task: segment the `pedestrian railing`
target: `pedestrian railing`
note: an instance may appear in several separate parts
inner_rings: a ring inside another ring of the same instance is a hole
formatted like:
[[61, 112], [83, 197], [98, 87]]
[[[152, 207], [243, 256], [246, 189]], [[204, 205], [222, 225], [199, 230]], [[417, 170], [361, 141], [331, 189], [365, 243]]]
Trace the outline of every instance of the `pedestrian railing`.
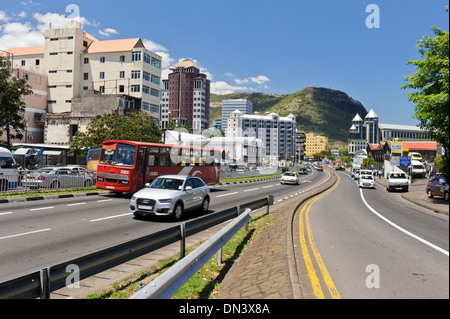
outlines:
[[0, 193], [19, 192], [23, 192], [37, 190], [64, 189], [71, 188], [82, 188], [95, 186], [96, 178], [94, 173], [82, 173], [70, 172], [70, 174], [45, 174], [33, 171], [32, 171], [9, 175], [0, 173]]
[[[137, 257], [176, 242], [180, 241], [180, 255], [182, 259], [185, 255], [185, 243], [186, 237], [205, 229], [221, 223], [229, 219], [239, 217], [247, 209], [255, 210], [267, 206], [267, 213], [269, 209], [269, 205], [273, 205], [274, 201], [273, 195], [265, 198], [218, 212], [209, 214], [202, 217], [158, 232], [147, 236], [143, 237], [59, 264], [47, 267], [20, 277], [0, 283], [0, 299], [49, 299], [51, 292], [74, 284], [74, 279], [81, 280]], [[241, 217], [239, 224], [247, 217]]]

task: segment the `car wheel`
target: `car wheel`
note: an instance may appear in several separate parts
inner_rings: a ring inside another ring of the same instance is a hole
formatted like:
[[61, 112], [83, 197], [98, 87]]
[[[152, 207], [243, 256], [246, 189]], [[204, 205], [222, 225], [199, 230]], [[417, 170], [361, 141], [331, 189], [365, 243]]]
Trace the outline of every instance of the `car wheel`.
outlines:
[[428, 198], [433, 198], [433, 197], [432, 193], [430, 189], [428, 189], [427, 192]]
[[60, 187], [60, 185], [58, 181], [54, 181], [53, 183], [52, 181], [51, 188], [54, 189], [59, 189]]
[[183, 205], [181, 203], [177, 203], [175, 206], [173, 213], [173, 217], [175, 220], [179, 220], [181, 217], [183, 213]]
[[203, 213], [207, 213], [209, 209], [209, 204], [210, 202], [209, 197], [205, 197], [202, 203], [202, 209]]
[[91, 187], [93, 183], [92, 182], [91, 180], [86, 180], [84, 183], [84, 187]]

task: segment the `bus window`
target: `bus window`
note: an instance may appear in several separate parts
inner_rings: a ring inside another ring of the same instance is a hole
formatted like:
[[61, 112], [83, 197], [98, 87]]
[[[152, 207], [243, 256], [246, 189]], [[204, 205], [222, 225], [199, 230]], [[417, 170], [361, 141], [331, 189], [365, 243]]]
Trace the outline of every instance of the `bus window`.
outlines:
[[120, 166], [134, 166], [136, 157], [136, 146], [118, 143], [115, 148], [108, 146], [108, 148], [103, 148], [100, 159], [100, 164], [108, 164]]
[[158, 164], [159, 160], [158, 162], [158, 156], [156, 155], [149, 155], [148, 162], [148, 166], [155, 167], [155, 166], [159, 166]]
[[161, 147], [160, 150], [160, 154], [170, 154], [170, 151], [171, 149], [167, 147]]
[[149, 149], [149, 153], [152, 154], [158, 154], [160, 149], [158, 148], [160, 147], [150, 147]]
[[163, 167], [167, 167], [171, 166], [170, 156], [168, 155], [161, 155], [160, 158], [160, 166]]
[[101, 149], [92, 149], [88, 151], [87, 157], [87, 161], [86, 165], [88, 170], [93, 171], [97, 171], [97, 167], [99, 162], [101, 151]]

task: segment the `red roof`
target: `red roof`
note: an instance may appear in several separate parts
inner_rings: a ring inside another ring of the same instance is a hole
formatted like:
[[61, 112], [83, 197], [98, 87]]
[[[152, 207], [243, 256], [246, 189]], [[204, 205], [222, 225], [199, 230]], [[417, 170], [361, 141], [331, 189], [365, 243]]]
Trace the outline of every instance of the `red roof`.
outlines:
[[402, 145], [403, 148], [407, 148], [411, 150], [437, 150], [437, 142], [403, 142]]

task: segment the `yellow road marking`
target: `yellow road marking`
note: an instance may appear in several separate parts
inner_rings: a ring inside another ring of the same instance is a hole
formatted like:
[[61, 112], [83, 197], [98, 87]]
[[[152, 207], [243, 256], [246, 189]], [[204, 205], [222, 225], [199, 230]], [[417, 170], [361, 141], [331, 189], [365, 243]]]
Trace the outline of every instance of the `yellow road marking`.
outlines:
[[318, 299], [323, 299], [325, 298], [315, 271], [313, 265], [306, 243], [304, 228], [303, 215], [305, 215], [305, 220], [308, 236], [309, 243], [315, 258], [331, 296], [334, 299], [341, 299], [340, 295], [334, 284], [328, 271], [318, 250], [313, 237], [309, 217], [309, 212], [314, 203], [335, 189], [340, 181], [338, 176], [338, 181], [331, 189], [319, 196], [308, 201], [301, 211], [300, 214], [300, 238], [301, 246], [306, 266], [314, 293]]

